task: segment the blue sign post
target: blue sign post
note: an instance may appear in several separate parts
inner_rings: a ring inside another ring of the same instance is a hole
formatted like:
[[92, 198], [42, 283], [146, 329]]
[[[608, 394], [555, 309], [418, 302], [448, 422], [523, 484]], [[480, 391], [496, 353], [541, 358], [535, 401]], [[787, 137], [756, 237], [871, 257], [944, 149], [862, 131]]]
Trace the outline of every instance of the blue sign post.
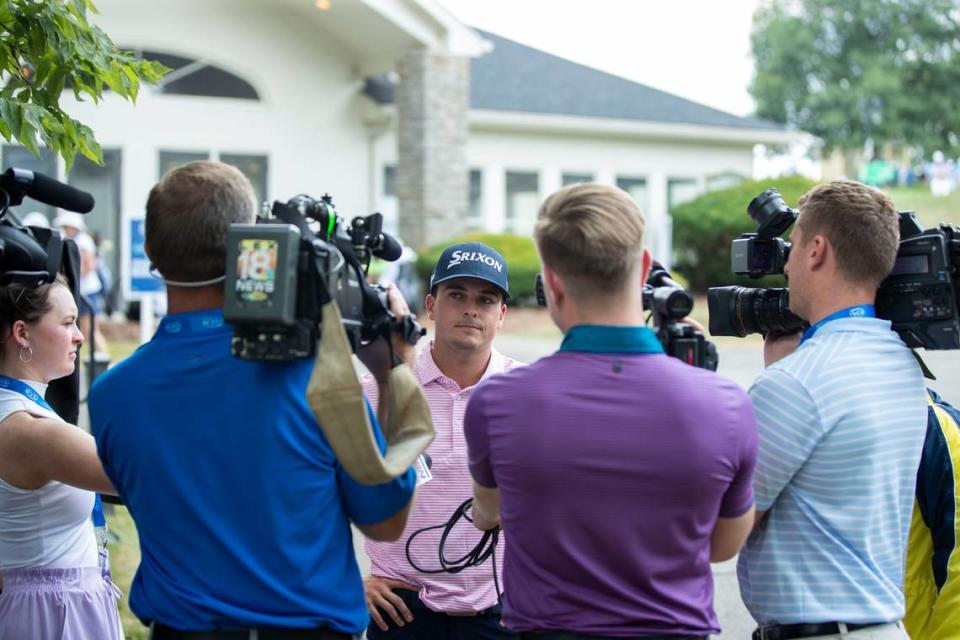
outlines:
[[150, 273], [150, 262], [145, 251], [145, 221], [141, 219], [130, 220], [129, 290], [131, 294], [138, 295], [140, 302], [140, 340], [141, 344], [151, 340], [154, 330], [156, 299], [159, 294], [164, 291], [164, 282]]
[[146, 254], [144, 246], [145, 242], [145, 221], [141, 219], [130, 220], [130, 267], [129, 271], [130, 283], [130, 292], [135, 293], [158, 293], [164, 290], [163, 281], [151, 275], [150, 270], [150, 261]]

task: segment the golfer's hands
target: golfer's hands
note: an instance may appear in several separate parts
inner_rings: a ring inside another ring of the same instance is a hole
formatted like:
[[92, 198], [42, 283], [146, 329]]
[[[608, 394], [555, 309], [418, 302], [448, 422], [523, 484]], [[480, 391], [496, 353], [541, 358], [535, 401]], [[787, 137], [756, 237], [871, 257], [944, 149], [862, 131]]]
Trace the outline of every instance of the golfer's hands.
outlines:
[[403, 589], [418, 591], [415, 586], [395, 580], [376, 576], [370, 576], [364, 580], [364, 587], [367, 606], [371, 617], [376, 625], [382, 630], [387, 631], [389, 627], [382, 614], [384, 611], [398, 628], [413, 620], [412, 614], [401, 598], [392, 589]]

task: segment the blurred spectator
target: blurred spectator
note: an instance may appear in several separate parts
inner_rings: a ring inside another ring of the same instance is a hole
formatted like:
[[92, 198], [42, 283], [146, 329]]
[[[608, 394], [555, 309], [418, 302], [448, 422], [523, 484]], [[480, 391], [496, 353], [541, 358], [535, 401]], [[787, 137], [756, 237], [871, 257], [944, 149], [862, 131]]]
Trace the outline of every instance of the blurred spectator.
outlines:
[[34, 211], [27, 213], [23, 218], [21, 223], [25, 226], [29, 226], [45, 228], [50, 228], [50, 222], [46, 215], [38, 211]]
[[78, 245], [81, 260], [79, 289], [82, 296], [79, 306], [81, 316], [78, 323], [83, 334], [88, 340], [92, 338], [95, 359], [105, 361], [110, 359], [107, 342], [96, 323], [91, 336], [91, 318], [103, 311], [104, 288], [97, 271], [98, 260], [96, 246], [92, 237], [87, 233], [83, 216], [73, 212], [61, 212], [53, 221], [54, 226], [59, 227], [67, 238], [73, 239]]

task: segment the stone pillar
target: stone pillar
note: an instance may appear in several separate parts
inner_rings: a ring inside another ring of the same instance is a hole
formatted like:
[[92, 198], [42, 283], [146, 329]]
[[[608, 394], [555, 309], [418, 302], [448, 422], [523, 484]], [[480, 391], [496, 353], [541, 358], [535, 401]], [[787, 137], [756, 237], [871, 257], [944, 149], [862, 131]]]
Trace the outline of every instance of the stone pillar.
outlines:
[[468, 134], [469, 84], [469, 59], [419, 49], [406, 54], [398, 64], [399, 81], [396, 94], [398, 133], [397, 193], [399, 206], [399, 233], [406, 243], [417, 249], [446, 240], [466, 229], [469, 189], [466, 149]]

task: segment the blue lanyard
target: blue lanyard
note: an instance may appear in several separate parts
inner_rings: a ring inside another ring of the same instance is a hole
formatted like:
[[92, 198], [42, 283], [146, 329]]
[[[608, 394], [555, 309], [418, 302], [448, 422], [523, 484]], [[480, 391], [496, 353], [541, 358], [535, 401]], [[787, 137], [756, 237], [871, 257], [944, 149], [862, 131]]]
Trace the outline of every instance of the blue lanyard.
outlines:
[[47, 410], [56, 413], [43, 397], [27, 384], [20, 380], [3, 375], [0, 375], [0, 388], [8, 389], [25, 397]]
[[[56, 413], [46, 400], [29, 385], [20, 380], [3, 375], [0, 375], [0, 388], [8, 389], [21, 395], [27, 398], [46, 410]], [[95, 502], [92, 514], [93, 521], [95, 527], [102, 527], [106, 526], [105, 518], [101, 499], [99, 494], [95, 492]]]
[[823, 326], [835, 320], [847, 318], [876, 318], [875, 305], [856, 305], [839, 310], [831, 314], [805, 330], [801, 340], [801, 344], [813, 337], [816, 332]]

